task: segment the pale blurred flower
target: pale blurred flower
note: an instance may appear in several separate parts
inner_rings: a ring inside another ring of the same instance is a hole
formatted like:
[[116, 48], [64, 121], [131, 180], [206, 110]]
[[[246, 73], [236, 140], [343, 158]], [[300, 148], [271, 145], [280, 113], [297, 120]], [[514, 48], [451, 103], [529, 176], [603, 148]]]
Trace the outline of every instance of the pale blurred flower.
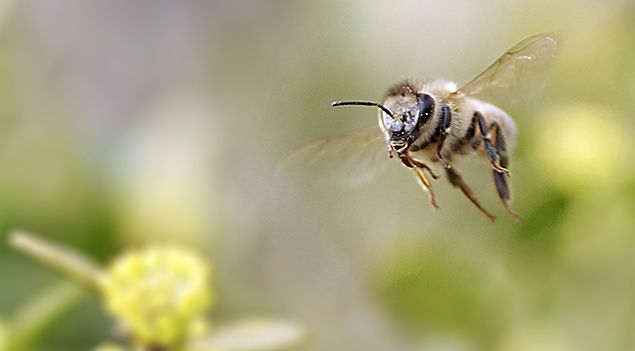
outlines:
[[0, 351], [6, 350], [5, 349], [7, 343], [8, 335], [7, 328], [4, 322], [0, 320]]
[[633, 261], [632, 248], [635, 243], [633, 232], [635, 225], [635, 218], [633, 217], [632, 200], [627, 197], [620, 197], [611, 192], [598, 192], [584, 197], [573, 203], [562, 223], [562, 256], [569, 264], [573, 264], [578, 269], [586, 269], [592, 271], [603, 269], [614, 272], [624, 269], [625, 273], [629, 271]]
[[119, 174], [119, 215], [121, 227], [118, 231], [126, 241], [143, 241], [150, 239], [172, 240], [177, 239], [182, 242], [200, 242], [203, 236], [215, 232], [209, 228], [214, 225], [215, 202], [218, 180], [211, 165], [216, 164], [218, 152], [218, 139], [214, 133], [217, 129], [213, 125], [214, 110], [200, 97], [186, 95], [182, 96], [168, 96], [149, 108], [136, 128], [132, 128], [126, 133], [129, 137], [119, 142], [120, 156], [117, 166]]
[[567, 345], [564, 338], [551, 331], [546, 330], [529, 326], [525, 326], [517, 331], [513, 331], [506, 337], [502, 341], [497, 350], [504, 351], [568, 351], [574, 349]]
[[139, 345], [178, 345], [196, 333], [203, 331], [205, 313], [212, 304], [212, 295], [210, 270], [203, 259], [191, 252], [174, 247], [158, 246], [139, 250], [133, 250], [116, 259], [108, 268], [100, 285], [107, 309], [120, 322]]
[[227, 351], [272, 350], [297, 345], [303, 340], [305, 332], [300, 326], [293, 322], [268, 318], [252, 318], [226, 326], [220, 327], [208, 336], [195, 341], [188, 347], [192, 351], [220, 350]]
[[576, 192], [610, 184], [619, 176], [618, 171], [619, 160], [626, 147], [626, 140], [622, 129], [616, 116], [611, 109], [596, 105], [571, 104], [554, 107], [543, 111], [536, 134], [538, 138], [536, 153], [537, 158], [543, 166], [544, 177], [558, 187], [567, 192]]
[[103, 343], [92, 350], [95, 351], [125, 351], [126, 349], [116, 344], [110, 343]]

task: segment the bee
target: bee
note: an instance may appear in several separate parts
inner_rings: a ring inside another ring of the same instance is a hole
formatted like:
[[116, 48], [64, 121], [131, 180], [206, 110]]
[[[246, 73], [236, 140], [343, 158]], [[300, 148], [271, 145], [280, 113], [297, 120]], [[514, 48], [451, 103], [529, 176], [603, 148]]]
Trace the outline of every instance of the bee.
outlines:
[[[542, 90], [545, 84], [548, 68], [555, 59], [558, 47], [558, 42], [554, 33], [543, 33], [528, 37], [510, 48], [482, 72], [461, 86], [444, 79], [438, 79], [425, 82], [407, 80], [390, 87], [380, 102], [362, 101], [334, 101], [331, 106], [343, 106], [358, 105], [378, 108], [379, 136], [385, 141], [389, 158], [398, 158], [402, 165], [413, 171], [419, 183], [429, 196], [430, 203], [434, 208], [438, 207], [430, 178], [438, 180], [439, 176], [428, 163], [440, 163], [450, 184], [458, 189], [489, 219], [494, 220], [495, 216], [483, 207], [454, 164], [455, 159], [464, 155], [475, 154], [485, 159], [491, 169], [496, 192], [507, 212], [516, 220], [522, 219], [510, 206], [511, 197], [508, 182], [510, 175], [510, 157], [517, 135], [517, 128], [511, 117], [502, 109], [480, 98], [489, 96], [495, 98], [514, 93], [529, 95]], [[319, 158], [332, 153], [342, 153], [342, 143], [362, 143], [379, 138], [375, 127], [372, 131], [323, 139], [308, 145], [291, 154], [286, 160], [292, 164], [317, 154]]]

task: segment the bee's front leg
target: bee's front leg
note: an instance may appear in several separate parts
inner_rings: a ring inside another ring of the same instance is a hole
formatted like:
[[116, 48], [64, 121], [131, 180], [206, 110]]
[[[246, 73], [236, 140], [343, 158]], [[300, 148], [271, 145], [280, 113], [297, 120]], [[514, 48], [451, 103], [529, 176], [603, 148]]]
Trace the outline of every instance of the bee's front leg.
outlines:
[[428, 192], [431, 204], [434, 208], [438, 208], [436, 201], [435, 195], [430, 181], [423, 170], [427, 170], [434, 179], [436, 179], [439, 177], [424, 163], [415, 159], [404, 153], [399, 155], [402, 162], [405, 166], [414, 170], [417, 177], [418, 182], [426, 192]]
[[416, 159], [415, 159], [408, 155], [402, 154], [400, 157], [404, 165], [409, 168], [418, 168], [427, 170], [432, 178], [436, 180], [440, 177], [426, 164]]
[[393, 158], [395, 154], [395, 150], [389, 145], [387, 146], [387, 150], [389, 158]]
[[428, 192], [431, 204], [434, 208], [438, 208], [439, 206], [437, 205], [435, 195], [430, 181], [426, 176], [422, 168], [416, 167], [415, 166], [414, 170], [417, 176], [417, 178], [420, 184], [424, 189]]

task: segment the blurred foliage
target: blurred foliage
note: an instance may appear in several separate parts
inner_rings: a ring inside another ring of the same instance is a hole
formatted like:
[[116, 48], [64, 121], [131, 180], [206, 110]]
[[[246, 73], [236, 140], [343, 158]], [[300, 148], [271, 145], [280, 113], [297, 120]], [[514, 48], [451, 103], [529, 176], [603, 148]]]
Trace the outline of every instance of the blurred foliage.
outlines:
[[[172, 245], [163, 245], [128, 251], [116, 258], [106, 270], [102, 271], [91, 262], [90, 258], [65, 246], [45, 241], [25, 231], [14, 231], [9, 237], [14, 248], [51, 268], [59, 271], [82, 284], [101, 298], [106, 309], [120, 325], [120, 339], [129, 346], [106, 343], [99, 345], [96, 350], [122, 349], [155, 350], [211, 350], [215, 351], [264, 350], [274, 350], [298, 344], [303, 337], [303, 331], [296, 324], [261, 318], [253, 318], [235, 325], [222, 327], [210, 331], [206, 313], [211, 306], [213, 295], [211, 288], [211, 270], [205, 260], [192, 251]], [[59, 313], [77, 298], [77, 291], [67, 286], [46, 293], [41, 299], [31, 302], [11, 323], [11, 334], [4, 333], [1, 346], [8, 351], [28, 350], [33, 347], [41, 330], [57, 318]]]
[[483, 290], [484, 277], [480, 276], [483, 272], [468, 262], [462, 262], [454, 257], [452, 252], [441, 247], [437, 250], [429, 250], [426, 255], [411, 254], [401, 259], [398, 265], [385, 273], [389, 277], [382, 280], [387, 285], [383, 288], [385, 297], [397, 314], [401, 315], [408, 321], [414, 331], [428, 330], [433, 331], [455, 330], [469, 333], [477, 326], [482, 323], [484, 316], [479, 316], [478, 311], [480, 299], [479, 292]]

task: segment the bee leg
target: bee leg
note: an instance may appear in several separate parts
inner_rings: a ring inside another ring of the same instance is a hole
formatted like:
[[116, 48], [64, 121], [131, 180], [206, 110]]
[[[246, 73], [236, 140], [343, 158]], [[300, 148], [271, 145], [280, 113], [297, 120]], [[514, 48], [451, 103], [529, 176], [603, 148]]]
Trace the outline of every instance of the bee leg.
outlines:
[[431, 204], [434, 208], [438, 208], [436, 201], [434, 192], [430, 181], [424, 173], [424, 169], [427, 170], [436, 180], [436, 176], [429, 167], [422, 162], [414, 159], [406, 154], [399, 154], [400, 158], [404, 166], [414, 170], [417, 177], [419, 183], [429, 195]]
[[[520, 221], [522, 217], [511, 209], [509, 202], [510, 200], [510, 193], [505, 174], [496, 170], [493, 170], [493, 176], [496, 189], [499, 197], [505, 208], [508, 212], [516, 221]], [[504, 137], [497, 123], [493, 128], [495, 128], [495, 142], [496, 150], [499, 156], [500, 163], [502, 167], [508, 167], [509, 161]]]
[[415, 167], [427, 170], [432, 178], [436, 180], [437, 179], [439, 178], [439, 175], [438, 175], [426, 164], [422, 162], [412, 158], [410, 158], [410, 159], [412, 163]]
[[436, 201], [434, 192], [430, 181], [425, 174], [423, 170], [423, 168], [415, 167], [412, 169], [416, 172], [417, 178], [421, 186], [428, 192], [431, 204], [434, 208], [438, 208]]
[[439, 177], [429, 166], [422, 162], [413, 158], [410, 155], [402, 154], [401, 153], [400, 158], [401, 160], [404, 165], [409, 168], [419, 168], [427, 170], [433, 179], [438, 179]]
[[446, 170], [446, 174], [449, 181], [453, 186], [458, 187], [471, 202], [486, 216], [493, 221], [495, 220], [495, 216], [488, 211], [484, 208], [482, 206], [474, 193], [468, 185], [464, 181], [460, 174], [452, 167], [448, 167]]
[[491, 165], [494, 170], [505, 175], [510, 176], [511, 174], [509, 170], [500, 164], [499, 155], [496, 149], [492, 143], [491, 136], [491, 130], [494, 129], [499, 130], [498, 124], [495, 122], [488, 128], [483, 116], [480, 112], [476, 111], [474, 114], [474, 116], [477, 120], [480, 132], [483, 138], [483, 143], [486, 154]]
[[450, 108], [448, 105], [444, 105], [442, 109], [442, 119], [441, 124], [439, 127], [440, 137], [437, 146], [436, 155], [446, 169], [451, 167], [448, 161], [442, 157], [441, 153], [446, 137], [450, 130], [452, 117]]

